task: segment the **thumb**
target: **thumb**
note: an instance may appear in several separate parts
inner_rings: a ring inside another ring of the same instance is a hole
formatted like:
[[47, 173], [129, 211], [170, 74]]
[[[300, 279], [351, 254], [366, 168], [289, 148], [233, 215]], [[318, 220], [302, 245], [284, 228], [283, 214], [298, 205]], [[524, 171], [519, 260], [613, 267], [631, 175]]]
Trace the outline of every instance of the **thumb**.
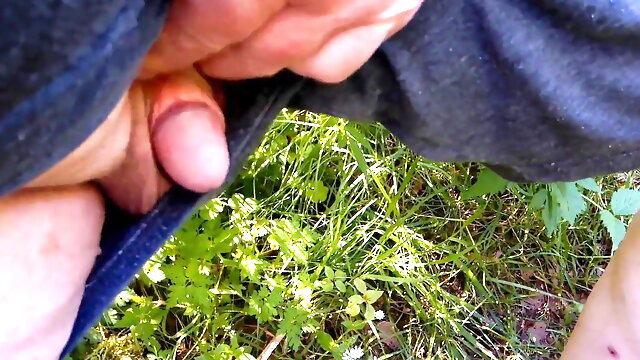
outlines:
[[176, 0], [172, 2], [168, 17], [161, 34], [142, 64], [140, 78], [149, 78], [157, 74], [167, 73], [188, 68], [198, 61], [248, 37], [276, 13], [286, 5], [286, 0], [218, 0], [214, 1], [206, 0]]

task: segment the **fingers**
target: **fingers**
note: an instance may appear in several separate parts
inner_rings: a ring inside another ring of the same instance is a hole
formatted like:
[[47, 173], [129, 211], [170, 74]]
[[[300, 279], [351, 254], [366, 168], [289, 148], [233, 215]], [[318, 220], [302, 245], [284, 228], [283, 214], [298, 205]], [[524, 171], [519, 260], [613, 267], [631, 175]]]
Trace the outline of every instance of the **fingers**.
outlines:
[[[380, 44], [387, 36], [393, 24], [376, 24], [352, 29], [333, 38], [329, 41], [313, 55], [289, 67], [294, 72], [300, 75], [328, 83], [337, 83], [344, 80], [360, 68], [374, 53]], [[338, 56], [346, 51], [352, 51], [353, 55], [347, 58], [342, 58]]]
[[[402, 7], [395, 7], [384, 12], [378, 20], [369, 25], [357, 27], [340, 33], [329, 40], [313, 55], [290, 66], [289, 69], [300, 75], [328, 83], [337, 83], [346, 79], [358, 70], [375, 52], [383, 42], [406, 25], [415, 14], [417, 7], [409, 7], [411, 1], [405, 1]], [[346, 53], [350, 53], [349, 58], [341, 55]]]
[[[305, 59], [310, 58], [333, 36], [347, 36], [342, 34], [362, 25], [370, 23], [372, 18], [385, 11], [388, 0], [347, 1], [335, 2], [331, 6], [325, 5], [321, 7], [315, 2], [308, 2], [285, 9], [271, 19], [258, 31], [246, 40], [206, 59], [199, 64], [203, 72], [212, 77], [228, 79], [239, 79], [270, 76]], [[353, 49], [343, 49], [343, 51], [332, 53], [338, 61], [354, 62], [352, 58], [358, 58], [358, 68], [370, 55], [364, 57]], [[365, 37], [358, 40], [365, 40], [369, 47], [376, 49], [385, 38], [373, 40]]]
[[[247, 1], [241, 2], [230, 0], [209, 1], [203, 0], [182, 0], [176, 2], [171, 11], [166, 28], [143, 66], [145, 76], [183, 68], [196, 62], [203, 72], [212, 77], [232, 80], [270, 76], [284, 69], [290, 69], [303, 75], [327, 82], [335, 82], [343, 80], [365, 63], [382, 42], [408, 23], [421, 4], [422, 0], [275, 0]], [[374, 31], [370, 37], [365, 36], [368, 29]]]
[[259, 28], [271, 17], [286, 5], [286, 0], [218, 0], [214, 1], [206, 0], [175, 0], [172, 5], [166, 24], [160, 37], [151, 50], [142, 67], [142, 74], [147, 77], [160, 73], [166, 73], [187, 68], [208, 55], [219, 51], [232, 44], [240, 42], [248, 37]]
[[263, 28], [246, 40], [219, 53], [213, 55], [199, 63], [200, 69], [206, 74], [215, 78], [232, 79], [240, 79], [270, 76], [280, 71], [288, 65], [309, 56], [320, 48], [324, 42], [328, 40], [337, 27], [345, 27], [349, 24], [343, 19], [329, 15], [320, 16], [306, 8], [294, 7], [285, 10], [269, 21]]
[[27, 189], [0, 199], [0, 283], [0, 315], [4, 321], [0, 331], [0, 348], [4, 359], [55, 359], [67, 341], [78, 310], [86, 279], [99, 252], [99, 239], [104, 217], [104, 209], [100, 193], [94, 186], [84, 185], [42, 189]]

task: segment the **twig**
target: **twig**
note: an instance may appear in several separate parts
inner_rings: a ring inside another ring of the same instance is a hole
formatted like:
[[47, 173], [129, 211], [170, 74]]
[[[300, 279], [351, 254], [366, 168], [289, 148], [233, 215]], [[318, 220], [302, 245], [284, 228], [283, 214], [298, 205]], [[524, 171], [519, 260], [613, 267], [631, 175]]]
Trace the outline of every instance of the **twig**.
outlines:
[[273, 352], [284, 338], [284, 334], [278, 334], [277, 336], [273, 337], [258, 357], [257, 360], [268, 360], [271, 355]]

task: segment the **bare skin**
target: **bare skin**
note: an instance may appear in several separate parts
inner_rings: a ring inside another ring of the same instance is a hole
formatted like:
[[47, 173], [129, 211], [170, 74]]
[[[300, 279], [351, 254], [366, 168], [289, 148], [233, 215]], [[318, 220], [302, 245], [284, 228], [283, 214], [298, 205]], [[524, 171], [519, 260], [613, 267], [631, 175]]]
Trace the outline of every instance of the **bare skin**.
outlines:
[[[29, 189], [2, 199], [0, 206], [0, 242], [3, 250], [0, 254], [0, 313], [4, 319], [0, 331], [0, 353], [4, 359], [54, 359], [67, 340], [82, 294], [83, 286], [99, 251], [98, 241], [104, 218], [103, 202], [98, 190], [93, 186], [87, 184], [51, 189]], [[61, 228], [70, 229], [63, 232]]]
[[146, 76], [185, 69], [196, 63], [203, 73], [214, 78], [225, 79], [241, 79], [270, 76], [283, 69], [288, 69], [301, 75], [325, 82], [338, 82], [345, 79], [359, 68], [383, 42], [407, 24], [420, 7], [422, 0], [220, 0], [176, 0], [173, 5], [164, 30], [144, 64], [142, 73]]
[[194, 64], [203, 74], [222, 79], [240, 79], [268, 76], [285, 68], [320, 81], [339, 82], [359, 68], [384, 41], [407, 23], [421, 5], [421, 0], [259, 0], [174, 0], [164, 32], [141, 68], [141, 78], [150, 80], [135, 82], [99, 129], [69, 156], [17, 192], [0, 199], [0, 317], [4, 320], [0, 328], [0, 352], [2, 359], [56, 359], [65, 343], [76, 315], [86, 279], [99, 251], [99, 236], [104, 219], [104, 203], [98, 187], [118, 205], [134, 214], [145, 214], [169, 188], [177, 185], [200, 193], [219, 187], [226, 176], [229, 160], [224, 132], [224, 121], [221, 100], [193, 68]]
[[[422, 0], [216, 0], [175, 0], [165, 30], [141, 68], [141, 77], [152, 80], [135, 82], [100, 128], [69, 156], [16, 193], [0, 198], [0, 307], [0, 353], [3, 359], [56, 359], [67, 339], [81, 299], [84, 284], [99, 251], [99, 236], [104, 219], [104, 204], [98, 186], [121, 207], [135, 214], [146, 213], [171, 186], [179, 185], [192, 190], [202, 192], [219, 187], [226, 175], [229, 161], [224, 133], [223, 114], [213, 90], [192, 68], [194, 64], [206, 75], [223, 79], [239, 79], [268, 76], [284, 68], [323, 82], [339, 82], [357, 70], [385, 40], [407, 24], [421, 4]], [[562, 359], [640, 359], [640, 326], [635, 321], [640, 313], [640, 289], [636, 274], [640, 267], [640, 220], [634, 220], [626, 238], [591, 295]]]
[[628, 232], [624, 240], [591, 293], [575, 329], [563, 353], [562, 360], [631, 360], [640, 359], [640, 280], [636, 275], [640, 269], [640, 213], [634, 217], [629, 227]]
[[226, 176], [229, 161], [224, 132], [224, 118], [210, 88], [193, 70], [164, 76], [145, 82], [136, 82], [100, 128], [69, 156], [21, 190], [0, 200], [0, 315], [5, 320], [0, 327], [0, 353], [3, 359], [56, 359], [67, 340], [81, 299], [85, 281], [99, 252], [100, 234], [104, 218], [104, 201], [98, 186], [119, 205], [135, 215], [149, 211], [160, 197], [175, 183], [195, 191], [206, 191], [219, 187]]

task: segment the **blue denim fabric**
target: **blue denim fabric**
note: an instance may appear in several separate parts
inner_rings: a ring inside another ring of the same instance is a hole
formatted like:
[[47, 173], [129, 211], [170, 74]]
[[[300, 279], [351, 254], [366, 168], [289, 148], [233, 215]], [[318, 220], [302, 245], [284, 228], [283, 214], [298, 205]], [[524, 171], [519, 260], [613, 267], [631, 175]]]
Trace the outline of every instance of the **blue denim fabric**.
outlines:
[[[321, 84], [284, 73], [269, 79], [231, 83], [226, 86], [229, 147], [232, 158], [231, 180], [258, 142], [279, 110], [286, 106], [333, 114], [355, 120], [381, 122], [418, 153], [436, 161], [483, 161], [511, 181], [563, 181], [638, 168], [640, 164], [640, 7], [635, 0], [427, 0], [409, 26], [384, 44], [374, 57], [350, 79], [338, 85]], [[133, 77], [139, 61], [161, 29], [167, 8], [165, 0], [5, 0], [0, 10], [0, 156], [0, 195], [14, 190], [69, 153], [101, 123]], [[103, 250], [89, 279], [66, 354], [146, 261], [198, 204], [216, 194], [198, 195], [177, 188], [164, 197], [151, 213], [135, 219], [110, 206], [101, 245]]]

